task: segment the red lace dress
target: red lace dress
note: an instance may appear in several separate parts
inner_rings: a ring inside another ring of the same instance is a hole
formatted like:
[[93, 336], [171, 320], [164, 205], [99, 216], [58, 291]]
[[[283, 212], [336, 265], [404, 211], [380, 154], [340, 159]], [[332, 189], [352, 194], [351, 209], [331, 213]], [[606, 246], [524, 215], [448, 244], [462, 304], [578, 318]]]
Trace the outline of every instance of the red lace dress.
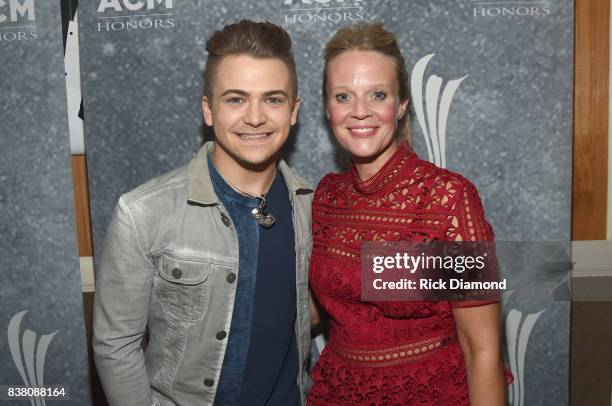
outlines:
[[475, 187], [463, 177], [419, 159], [407, 144], [402, 144], [394, 155], [375, 176], [364, 182], [360, 182], [354, 169], [345, 174], [327, 174], [319, 184], [313, 201], [313, 249], [310, 274], [310, 285], [322, 307], [330, 317], [329, 341], [313, 370], [313, 386], [308, 397], [308, 405], [391, 405], [448, 406], [469, 404], [463, 355], [455, 335], [452, 308], [485, 304], [481, 302], [361, 302], [360, 297], [360, 241], [435, 240], [494, 240], [493, 230], [485, 219], [483, 209]]

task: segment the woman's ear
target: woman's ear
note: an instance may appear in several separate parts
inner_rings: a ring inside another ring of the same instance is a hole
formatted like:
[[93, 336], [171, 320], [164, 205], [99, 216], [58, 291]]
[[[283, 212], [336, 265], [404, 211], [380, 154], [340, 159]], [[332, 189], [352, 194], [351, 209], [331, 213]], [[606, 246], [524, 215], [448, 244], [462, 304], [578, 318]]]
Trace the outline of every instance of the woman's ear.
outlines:
[[406, 112], [409, 100], [407, 99], [404, 101], [400, 102], [398, 111], [397, 118], [398, 120], [402, 119], [402, 118]]

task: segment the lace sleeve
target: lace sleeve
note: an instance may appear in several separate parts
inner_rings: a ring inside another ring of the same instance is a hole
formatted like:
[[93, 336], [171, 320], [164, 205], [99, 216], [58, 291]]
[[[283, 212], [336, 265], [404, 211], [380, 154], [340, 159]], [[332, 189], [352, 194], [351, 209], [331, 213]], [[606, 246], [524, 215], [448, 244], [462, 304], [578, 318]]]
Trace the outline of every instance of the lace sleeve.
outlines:
[[446, 233], [448, 240], [453, 241], [495, 241], [495, 236], [492, 227], [486, 220], [481, 200], [474, 185], [467, 180], [466, 183], [457, 199], [452, 217], [451, 216], [449, 227]]
[[[475, 186], [467, 180], [455, 203], [455, 209], [451, 218], [449, 227], [446, 233], [448, 240], [455, 241], [495, 241], [495, 236], [492, 227], [486, 220], [481, 200]], [[471, 300], [469, 301], [454, 301], [450, 303], [452, 308], [460, 308], [482, 306], [487, 304], [496, 303], [495, 301]]]

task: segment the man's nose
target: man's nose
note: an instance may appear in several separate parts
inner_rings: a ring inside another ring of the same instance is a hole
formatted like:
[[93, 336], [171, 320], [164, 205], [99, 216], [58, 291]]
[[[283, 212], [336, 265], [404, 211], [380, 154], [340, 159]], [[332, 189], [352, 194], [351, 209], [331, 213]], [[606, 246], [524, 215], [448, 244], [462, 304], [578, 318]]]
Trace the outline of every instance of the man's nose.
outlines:
[[250, 103], [244, 119], [245, 123], [255, 127], [265, 123], [266, 119], [262, 106], [258, 103]]

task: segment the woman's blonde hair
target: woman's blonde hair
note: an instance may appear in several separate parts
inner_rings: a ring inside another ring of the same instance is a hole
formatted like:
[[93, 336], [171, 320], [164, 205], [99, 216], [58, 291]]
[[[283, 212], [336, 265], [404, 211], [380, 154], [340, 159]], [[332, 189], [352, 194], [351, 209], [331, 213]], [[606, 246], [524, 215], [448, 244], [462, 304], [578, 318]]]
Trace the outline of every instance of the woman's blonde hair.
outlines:
[[[399, 87], [398, 95], [401, 102], [405, 101], [409, 99], [409, 90], [408, 75], [406, 70], [405, 61], [398, 46], [396, 38], [394, 34], [384, 28], [383, 24], [379, 23], [364, 23], [340, 28], [326, 45], [324, 58], [325, 62], [323, 76], [323, 95], [325, 103], [327, 103], [327, 93], [326, 89], [327, 81], [327, 71], [329, 63], [336, 57], [345, 52], [352, 51], [373, 51], [378, 52], [393, 59], [395, 66], [396, 75]], [[410, 141], [411, 136], [409, 115], [408, 108], [398, 124], [397, 139]]]

